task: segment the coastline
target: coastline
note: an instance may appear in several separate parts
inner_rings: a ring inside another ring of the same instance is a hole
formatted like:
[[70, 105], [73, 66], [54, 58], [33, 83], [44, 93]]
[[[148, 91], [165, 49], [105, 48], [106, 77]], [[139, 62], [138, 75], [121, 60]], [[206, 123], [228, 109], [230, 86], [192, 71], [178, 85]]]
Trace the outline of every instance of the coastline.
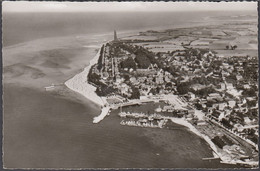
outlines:
[[93, 65], [97, 63], [100, 53], [101, 49], [101, 47], [93, 59], [91, 59], [88, 66], [81, 72], [77, 74], [73, 77], [65, 82], [65, 85], [70, 89], [81, 94], [88, 99], [96, 104], [100, 105], [98, 106], [103, 106], [105, 103], [103, 99], [95, 93], [96, 89], [96, 87], [88, 83], [87, 79], [87, 75], [88, 75], [90, 70]]
[[171, 121], [177, 124], [183, 125], [184, 126], [188, 128], [189, 128], [190, 131], [202, 138], [207, 142], [213, 151], [213, 154], [214, 158], [220, 158], [220, 159], [222, 163], [231, 164], [243, 164], [256, 165], [259, 163], [257, 162], [246, 162], [233, 160], [230, 158], [221, 154], [222, 153], [218, 152], [216, 145], [211, 141], [209, 137], [201, 133], [190, 123], [183, 118], [173, 118], [175, 119], [171, 119]]
[[94, 58], [90, 60], [89, 65], [86, 67], [85, 67], [83, 71], [77, 74], [73, 77], [65, 82], [65, 85], [70, 89], [82, 95], [86, 98], [93, 102], [101, 107], [101, 111], [99, 115], [93, 118], [93, 123], [98, 123], [105, 118], [105, 116], [109, 114], [110, 108], [111, 107], [104, 107], [107, 102], [105, 97], [101, 97], [96, 94], [96, 87], [88, 83], [87, 77], [92, 66], [97, 63], [100, 55], [102, 44]]
[[184, 119], [182, 118], [173, 118], [175, 119], [171, 119], [171, 121], [177, 124], [183, 125], [184, 126], [188, 128], [189, 128], [190, 131], [202, 138], [207, 142], [213, 151], [213, 156], [216, 157], [220, 157], [218, 158], [222, 159], [221, 153], [220, 155], [217, 151], [217, 149], [214, 143], [206, 136], [200, 133], [194, 126]]

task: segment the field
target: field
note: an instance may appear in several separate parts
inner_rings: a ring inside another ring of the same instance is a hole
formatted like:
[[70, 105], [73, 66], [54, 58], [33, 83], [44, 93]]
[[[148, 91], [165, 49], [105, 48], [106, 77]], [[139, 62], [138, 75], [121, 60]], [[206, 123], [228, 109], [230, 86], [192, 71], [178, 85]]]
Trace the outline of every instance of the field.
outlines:
[[169, 52], [176, 50], [183, 50], [184, 48], [180, 45], [176, 45], [164, 42], [163, 43], [159, 42], [151, 42], [147, 43], [134, 43], [133, 45], [143, 46], [143, 47], [147, 48], [151, 51], [156, 53], [159, 52], [166, 52], [171, 51]]
[[217, 52], [217, 55], [221, 57], [238, 56], [258, 56], [257, 24], [257, 23], [253, 21], [244, 22], [243, 20], [239, 21], [239, 19], [232, 22], [231, 21], [224, 23], [219, 22], [211, 25], [200, 26], [188, 28], [170, 29], [162, 31], [151, 31], [143, 32], [139, 35], [130, 37], [139, 40], [158, 40], [158, 42], [145, 42], [133, 43], [136, 45], [143, 46], [151, 51], [156, 53], [161, 52], [165, 53], [170, 52], [177, 50], [183, 50], [186, 48], [193, 48], [208, 49]]

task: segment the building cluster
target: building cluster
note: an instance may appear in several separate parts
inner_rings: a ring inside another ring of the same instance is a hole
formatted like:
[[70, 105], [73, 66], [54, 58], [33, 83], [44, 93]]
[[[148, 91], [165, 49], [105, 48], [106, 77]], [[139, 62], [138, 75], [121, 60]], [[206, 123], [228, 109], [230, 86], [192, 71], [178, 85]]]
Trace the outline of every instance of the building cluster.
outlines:
[[102, 68], [98, 69], [98, 64], [93, 67], [92, 71], [101, 77], [101, 82], [118, 90], [114, 93], [120, 95], [126, 98], [131, 98], [133, 95], [133, 93], [136, 93], [138, 98], [142, 96], [161, 94], [169, 94], [176, 90], [176, 86], [172, 85], [173, 75], [166, 71], [158, 67], [156, 63], [154, 64], [151, 63], [147, 68], [138, 68], [140, 67], [133, 68], [129, 67], [125, 67], [121, 65], [122, 61], [129, 60], [130, 58], [135, 62], [136, 55], [130, 53], [122, 48], [118, 48], [117, 44], [120, 44], [120, 42], [113, 42], [106, 44], [103, 49], [103, 53], [101, 55], [102, 61], [102, 65], [101, 63]]
[[178, 50], [170, 53], [162, 53], [158, 54], [159, 58], [163, 60], [165, 64], [173, 68], [169, 71], [176, 76], [173, 79], [178, 94], [186, 98], [189, 103], [205, 113], [211, 118], [219, 122], [229, 129], [241, 134], [255, 143], [258, 141], [258, 92], [258, 62], [257, 58], [249, 57], [231, 57], [227, 58], [219, 57], [215, 53], [208, 50], [200, 49], [187, 49], [182, 51]]
[[[216, 52], [205, 49], [200, 49], [186, 48], [169, 52], [162, 52], [154, 53], [145, 48], [135, 45], [130, 42], [117, 40], [106, 44], [103, 48], [100, 56], [99, 63], [93, 66], [92, 73], [95, 73], [103, 87], [110, 87], [112, 91], [106, 91], [105, 95], [109, 104], [118, 104], [126, 102], [132, 99], [136, 99], [151, 98], [156, 96], [176, 94], [188, 104], [189, 109], [181, 110], [177, 110], [172, 103], [163, 107], [159, 107], [154, 111], [165, 117], [184, 117], [191, 123], [207, 135], [212, 135], [211, 140], [223, 151], [227, 152], [226, 156], [230, 156], [234, 154], [233, 158], [240, 159], [243, 152], [239, 152], [234, 139], [230, 139], [226, 137], [227, 133], [219, 134], [220, 130], [214, 133], [209, 133], [207, 127], [213, 126], [213, 131], [220, 126], [232, 135], [257, 144], [258, 140], [258, 59], [254, 57], [219, 57]], [[132, 118], [124, 120], [121, 124], [126, 125], [150, 127], [159, 127], [160, 119], [157, 121], [144, 117], [139, 117], [137, 120]], [[194, 109], [198, 110], [206, 114], [205, 119], [199, 119], [194, 113]], [[101, 91], [107, 89], [103, 88]], [[126, 117], [132, 116], [132, 114]]]
[[[190, 49], [173, 51], [173, 52], [155, 54], [156, 60], [162, 63], [162, 67], [158, 67], [157, 63], [152, 63], [146, 68], [139, 68], [135, 61], [136, 55], [126, 50], [126, 48], [121, 48], [119, 44], [124, 44], [124, 46], [132, 46], [125, 43], [116, 42], [112, 42], [104, 46], [102, 57], [102, 68], [99, 70], [94, 67], [95, 72], [101, 77], [101, 81], [116, 90], [114, 93], [121, 96], [126, 99], [133, 98], [139, 98], [143, 96], [150, 96], [164, 94], [178, 94], [184, 97], [190, 104], [203, 111], [214, 120], [220, 122], [228, 128], [238, 132], [257, 143], [258, 129], [256, 125], [258, 125], [258, 94], [256, 93], [258, 89], [257, 78], [257, 59], [248, 57], [246, 58], [237, 57], [223, 58], [218, 57], [215, 53], [208, 50], [200, 49]], [[120, 63], [130, 59], [133, 61], [137, 67], [132, 67], [124, 66]], [[139, 49], [136, 46], [131, 49]]]

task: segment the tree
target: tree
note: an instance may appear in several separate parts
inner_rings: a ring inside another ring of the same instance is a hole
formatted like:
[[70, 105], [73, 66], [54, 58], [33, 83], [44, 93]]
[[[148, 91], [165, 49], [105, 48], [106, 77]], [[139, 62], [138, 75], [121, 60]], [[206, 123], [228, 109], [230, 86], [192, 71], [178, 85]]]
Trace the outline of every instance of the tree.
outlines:
[[87, 78], [88, 81], [93, 83], [97, 85], [99, 85], [100, 81], [99, 82], [100, 78], [100, 75], [96, 75], [98, 74], [92, 72], [93, 66], [92, 66], [89, 73], [87, 77], [88, 79]]
[[227, 51], [229, 48], [228, 44], [226, 47]]
[[124, 74], [124, 77], [125, 81], [129, 81], [130, 77], [130, 76], [126, 74], [125, 76]]
[[104, 44], [101, 48], [100, 55], [98, 60], [97, 69], [100, 71], [102, 68], [102, 58], [104, 51]]
[[177, 90], [180, 95], [187, 94], [189, 92], [189, 88], [190, 89], [188, 84], [186, 83], [181, 83], [177, 85]]
[[201, 104], [197, 102], [196, 104], [195, 102], [195, 105], [196, 109], [201, 110], [203, 109]]
[[199, 60], [195, 60], [195, 62], [194, 63], [198, 65], [200, 64], [200, 61]]
[[97, 95], [102, 96], [106, 96], [110, 94], [115, 92], [116, 91], [118, 90], [113, 88], [113, 87], [105, 85], [106, 84], [101, 84], [96, 90]]
[[233, 127], [227, 119], [223, 118], [221, 121], [222, 124], [226, 127], [230, 129], [232, 129], [232, 127]]
[[232, 48], [230, 49], [235, 50], [237, 47], [237, 45], [235, 45], [230, 47]]
[[134, 87], [132, 87], [132, 92], [131, 99], [139, 99], [140, 97], [140, 93], [138, 88]]
[[132, 57], [128, 57], [128, 58], [120, 63], [121, 68], [131, 68], [136, 69], [136, 64]]
[[137, 53], [135, 60], [138, 65], [139, 68], [141, 68], [145, 69], [149, 67], [151, 63], [150, 61], [145, 54], [139, 53]]
[[246, 89], [246, 90], [242, 92], [242, 95], [251, 97], [255, 97], [258, 95], [256, 94], [257, 92], [255, 89], [251, 88], [250, 89]]
[[172, 87], [172, 83], [171, 82], [167, 82], [169, 83], [166, 83], [165, 88], [171, 88]]

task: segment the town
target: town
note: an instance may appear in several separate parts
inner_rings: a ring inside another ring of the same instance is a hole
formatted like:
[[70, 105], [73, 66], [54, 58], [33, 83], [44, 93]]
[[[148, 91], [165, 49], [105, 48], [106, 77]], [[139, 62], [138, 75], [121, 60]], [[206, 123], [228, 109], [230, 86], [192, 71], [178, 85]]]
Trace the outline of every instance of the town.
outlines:
[[[159, 32], [150, 30], [146, 32], [140, 32], [139, 37], [129, 39], [125, 38], [119, 40], [115, 32], [113, 41], [109, 42], [102, 46], [99, 58], [97, 64], [92, 66], [88, 75], [88, 82], [96, 87], [96, 92], [98, 96], [106, 97], [107, 105], [114, 109], [121, 108], [119, 116], [123, 118], [121, 125], [137, 126], [157, 128], [170, 128], [170, 121], [174, 121], [178, 118], [183, 118], [196, 128], [200, 133], [214, 143], [216, 149], [212, 149], [223, 162], [235, 164], [239, 164], [257, 165], [258, 157], [258, 74], [258, 57], [254, 55], [238, 56], [240, 55], [226, 56], [220, 55], [218, 51], [210, 49], [211, 44], [206, 47], [202, 46], [190, 45], [199, 39], [180, 42], [178, 48], [164, 50], [165, 46], [161, 48], [159, 46], [172, 39], [171, 35], [175, 30], [168, 30]], [[122, 106], [135, 104], [140, 105], [147, 103], [147, 102], [160, 103], [162, 104], [155, 109], [153, 114], [138, 112], [133, 113], [122, 111]], [[239, 49], [238, 45], [233, 45], [222, 43], [222, 52]], [[160, 35], [160, 38], [156, 38], [150, 39], [156, 35]], [[149, 46], [155, 42], [156, 46]], [[202, 43], [205, 44], [206, 37]], [[182, 36], [183, 41], [186, 36]]]

